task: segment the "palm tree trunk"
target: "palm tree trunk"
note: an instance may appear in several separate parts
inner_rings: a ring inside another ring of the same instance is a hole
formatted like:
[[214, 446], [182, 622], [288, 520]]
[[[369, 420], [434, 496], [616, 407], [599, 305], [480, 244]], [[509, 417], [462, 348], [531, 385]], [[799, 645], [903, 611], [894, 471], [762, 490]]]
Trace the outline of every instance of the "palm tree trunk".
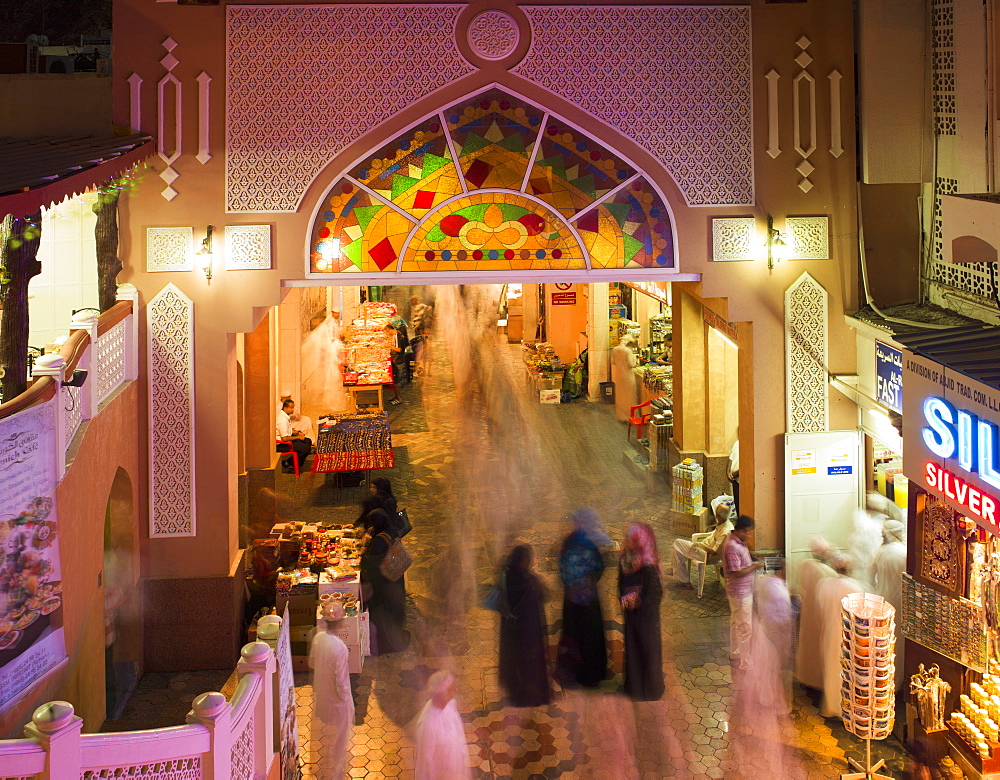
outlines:
[[117, 210], [120, 191], [116, 189], [102, 190], [92, 208], [97, 217], [95, 229], [99, 306], [101, 312], [106, 311], [115, 305], [117, 292], [117, 275], [124, 268], [118, 254], [119, 233], [117, 217]]
[[4, 230], [0, 232], [5, 238], [0, 245], [0, 266], [4, 267], [5, 283], [0, 285], [0, 364], [4, 372], [0, 385], [5, 402], [27, 390], [27, 353], [29, 324], [28, 287], [30, 280], [41, 272], [41, 264], [36, 257], [41, 235], [41, 213], [39, 211], [23, 219], [17, 219], [8, 214], [4, 221]]

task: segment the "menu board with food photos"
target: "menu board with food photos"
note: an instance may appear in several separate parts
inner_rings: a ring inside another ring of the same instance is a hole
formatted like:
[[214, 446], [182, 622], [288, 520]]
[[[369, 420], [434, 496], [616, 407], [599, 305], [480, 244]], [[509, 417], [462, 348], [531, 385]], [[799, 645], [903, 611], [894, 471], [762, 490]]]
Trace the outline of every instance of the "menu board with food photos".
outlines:
[[63, 634], [62, 583], [55, 504], [56, 472], [56, 454], [53, 450], [56, 400], [29, 409], [0, 422], [0, 537], [0, 708], [17, 697], [66, 658]]

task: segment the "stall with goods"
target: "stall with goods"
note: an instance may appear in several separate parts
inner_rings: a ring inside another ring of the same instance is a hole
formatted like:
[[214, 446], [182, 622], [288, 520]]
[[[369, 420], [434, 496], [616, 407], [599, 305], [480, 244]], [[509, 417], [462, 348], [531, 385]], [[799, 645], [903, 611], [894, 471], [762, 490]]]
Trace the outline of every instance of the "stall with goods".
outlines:
[[275, 585], [275, 601], [279, 614], [287, 607], [292, 631], [292, 652], [297, 668], [305, 669], [310, 634], [317, 624], [317, 611], [325, 600], [336, 599], [343, 602], [346, 615], [342, 628], [352, 639], [348, 644], [352, 673], [360, 673], [367, 644], [367, 617], [365, 613], [360, 578], [360, 566], [364, 543], [363, 530], [350, 525], [321, 526], [299, 523], [275, 525], [270, 539], [256, 541], [251, 551], [252, 555], [276, 545], [279, 565]]
[[561, 361], [552, 344], [545, 342], [523, 342], [522, 347], [522, 357], [524, 361], [528, 386], [544, 401], [554, 393], [557, 404], [564, 379], [567, 364]]

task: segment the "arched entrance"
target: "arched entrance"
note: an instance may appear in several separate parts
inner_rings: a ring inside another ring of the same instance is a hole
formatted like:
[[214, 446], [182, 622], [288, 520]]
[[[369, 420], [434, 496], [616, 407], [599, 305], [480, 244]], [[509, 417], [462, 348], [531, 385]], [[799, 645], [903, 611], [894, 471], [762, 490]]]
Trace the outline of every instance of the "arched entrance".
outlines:
[[141, 642], [141, 601], [135, 586], [134, 492], [131, 479], [124, 469], [118, 468], [108, 497], [104, 528], [104, 563], [102, 576], [105, 610], [104, 618], [105, 634], [106, 710], [108, 719], [119, 718], [140, 676]]
[[421, 121], [339, 175], [316, 208], [309, 244], [307, 278], [322, 278], [344, 273], [634, 269], [677, 270], [674, 221], [663, 196], [644, 172], [584, 131], [520, 97], [493, 86]]

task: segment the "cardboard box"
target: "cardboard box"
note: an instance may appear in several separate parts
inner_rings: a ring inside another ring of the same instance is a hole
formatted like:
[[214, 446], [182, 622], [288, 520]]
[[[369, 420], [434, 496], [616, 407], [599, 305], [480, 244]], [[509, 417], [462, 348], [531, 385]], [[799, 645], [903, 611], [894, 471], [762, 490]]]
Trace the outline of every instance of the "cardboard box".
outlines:
[[560, 404], [561, 391], [556, 389], [554, 390], [539, 390], [539, 399], [542, 404]]
[[317, 624], [315, 618], [317, 602], [317, 597], [315, 593], [309, 593], [300, 595], [284, 596], [278, 596], [276, 600], [277, 614], [284, 614], [284, 610], [287, 603], [289, 611], [290, 627], [305, 626], [313, 627]]
[[703, 533], [708, 530], [708, 521], [709, 515], [707, 507], [703, 507], [696, 513], [691, 514], [675, 511], [670, 511], [670, 533], [685, 537], [689, 537], [695, 533]]

